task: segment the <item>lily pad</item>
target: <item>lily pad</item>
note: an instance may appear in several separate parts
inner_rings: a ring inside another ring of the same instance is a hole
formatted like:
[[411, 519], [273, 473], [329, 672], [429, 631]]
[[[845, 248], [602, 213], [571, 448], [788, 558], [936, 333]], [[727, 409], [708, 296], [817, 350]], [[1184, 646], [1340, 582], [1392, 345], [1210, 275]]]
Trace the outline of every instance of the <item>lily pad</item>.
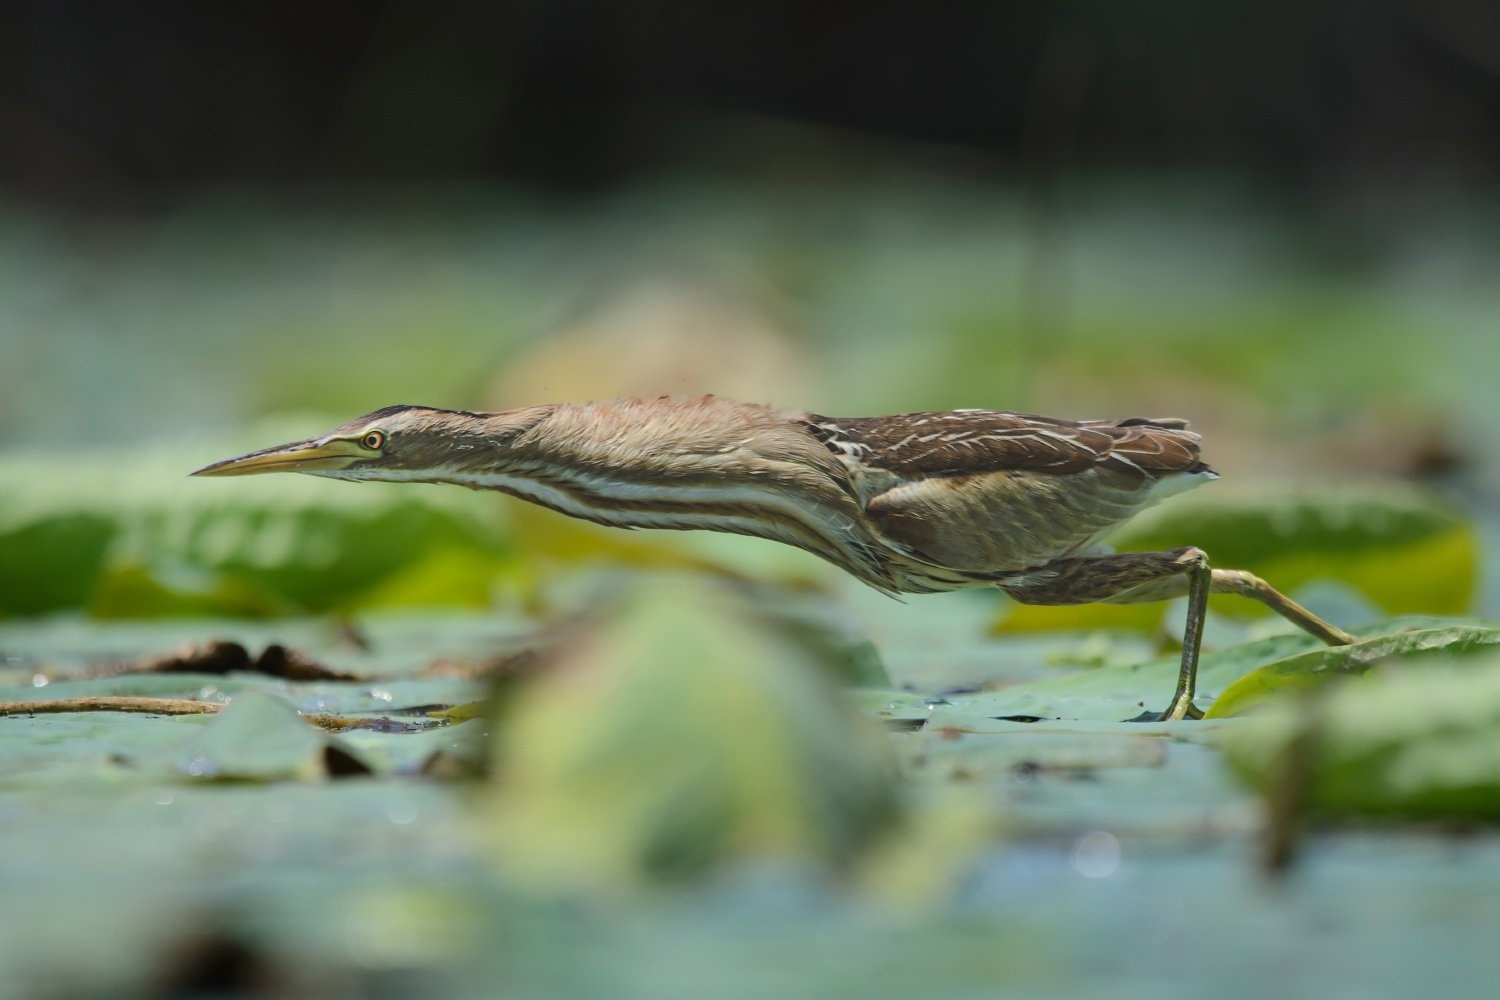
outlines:
[[1348, 646], [1315, 649], [1270, 663], [1240, 678], [1222, 692], [1207, 713], [1210, 718], [1235, 716], [1269, 699], [1292, 693], [1303, 692], [1339, 677], [1358, 676], [1378, 664], [1414, 657], [1430, 662], [1433, 653], [1440, 652], [1455, 658], [1487, 653], [1500, 642], [1500, 628], [1488, 625], [1454, 625], [1440, 628], [1414, 630], [1379, 636]]
[[314, 780], [337, 774], [371, 774], [371, 768], [342, 743], [310, 725], [290, 704], [269, 694], [252, 691], [237, 696], [198, 733], [172, 753], [172, 763], [182, 775], [195, 779], [236, 780]]
[[86, 787], [102, 784], [161, 782], [166, 768], [142, 766], [142, 761], [165, 761], [178, 746], [208, 725], [212, 717], [204, 715], [170, 717], [94, 712], [68, 714], [0, 717], [0, 787], [9, 789], [35, 787]]
[[1265, 714], [1225, 731], [1223, 744], [1227, 759], [1244, 780], [1265, 794], [1294, 782], [1302, 810], [1320, 816], [1468, 820], [1500, 820], [1500, 658], [1492, 654], [1477, 662], [1457, 665], [1448, 660], [1413, 659], [1405, 669], [1379, 672], [1356, 683], [1331, 687], [1294, 710]]
[[473, 720], [449, 725], [436, 726], [415, 732], [394, 734], [363, 729], [352, 730], [338, 735], [340, 743], [354, 752], [381, 774], [418, 774], [434, 757], [443, 756], [456, 770], [477, 771], [485, 758], [489, 743], [489, 726], [487, 720]]
[[[1107, 666], [1024, 683], [1005, 685], [991, 691], [947, 696], [955, 714], [993, 718], [1021, 717], [1116, 722], [1163, 710], [1172, 692], [1180, 665], [1179, 654], [1138, 663]], [[1214, 694], [1242, 675], [1266, 663], [1316, 646], [1317, 640], [1301, 635], [1280, 635], [1220, 650], [1204, 651], [1199, 667], [1200, 706], [1211, 700]]]
[[[1003, 684], [990, 691], [946, 696], [953, 713], [991, 718], [1026, 716], [1046, 719], [1120, 721], [1163, 710], [1172, 692], [1180, 666], [1180, 654], [1176, 654], [1136, 664], [1118, 664], [1017, 684]], [[1198, 705], [1205, 708], [1240, 678], [1263, 667], [1301, 653], [1317, 654], [1330, 649], [1308, 635], [1281, 634], [1201, 653], [1198, 675]], [[1487, 634], [1490, 627], [1484, 623], [1461, 623], [1421, 616], [1394, 619], [1357, 630], [1356, 634], [1379, 636], [1397, 632], [1472, 626]]]
[[365, 489], [302, 477], [273, 477], [264, 482], [184, 482], [196, 458], [166, 452], [138, 457], [125, 472], [111, 458], [71, 455], [66, 462], [9, 455], [0, 460], [0, 614], [31, 614], [85, 606], [101, 617], [132, 617], [195, 614], [265, 615], [356, 607], [367, 597], [382, 604], [471, 605], [488, 603], [493, 575], [507, 549], [494, 500], [457, 490]]

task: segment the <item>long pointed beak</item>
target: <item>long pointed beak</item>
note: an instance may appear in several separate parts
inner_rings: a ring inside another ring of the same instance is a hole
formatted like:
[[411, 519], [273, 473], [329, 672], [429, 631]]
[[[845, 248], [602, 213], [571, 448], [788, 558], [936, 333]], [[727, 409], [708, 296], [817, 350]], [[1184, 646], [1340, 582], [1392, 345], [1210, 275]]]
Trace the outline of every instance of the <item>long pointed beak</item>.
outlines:
[[311, 439], [266, 449], [210, 464], [191, 473], [192, 476], [238, 476], [277, 472], [315, 472], [345, 468], [361, 455], [354, 443], [348, 441]]

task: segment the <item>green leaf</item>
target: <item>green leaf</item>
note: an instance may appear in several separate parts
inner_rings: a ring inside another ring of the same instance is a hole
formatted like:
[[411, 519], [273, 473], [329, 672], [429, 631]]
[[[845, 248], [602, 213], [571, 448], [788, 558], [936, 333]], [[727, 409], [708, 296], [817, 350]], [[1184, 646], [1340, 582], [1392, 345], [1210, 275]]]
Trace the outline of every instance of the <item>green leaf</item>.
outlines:
[[[1173, 690], [1180, 666], [1180, 654], [1175, 653], [1148, 662], [1113, 665], [1002, 687], [992, 691], [948, 696], [949, 708], [956, 714], [994, 718], [1016, 716], [1104, 721], [1120, 721], [1163, 710]], [[1329, 649], [1307, 634], [1282, 634], [1201, 653], [1198, 674], [1198, 706], [1208, 707], [1237, 680], [1262, 667], [1304, 652], [1315, 657]], [[1462, 625], [1453, 621], [1418, 616], [1395, 619], [1356, 630], [1356, 634], [1381, 635], [1407, 629], [1427, 630]], [[1468, 623], [1487, 633], [1484, 623]]]
[[[971, 694], [948, 695], [952, 713], [991, 718], [1029, 717], [1116, 722], [1164, 710], [1175, 685], [1181, 658], [1175, 654], [1145, 662], [1101, 667]], [[1301, 634], [1276, 636], [1202, 654], [1199, 669], [1200, 706], [1237, 678], [1266, 663], [1317, 646], [1317, 640]]]
[[1375, 665], [1405, 657], [1424, 656], [1440, 651], [1450, 657], [1462, 657], [1486, 652], [1500, 641], [1500, 628], [1483, 625], [1455, 625], [1439, 628], [1408, 631], [1374, 637], [1350, 646], [1317, 648], [1270, 663], [1240, 678], [1222, 692], [1207, 712], [1208, 717], [1228, 717], [1238, 715], [1268, 699], [1292, 693], [1304, 692], [1337, 678], [1361, 675]]
[[[102, 570], [117, 529], [116, 519], [106, 510], [59, 509], [46, 504], [22, 507], [15, 502], [17, 492], [31, 488], [30, 482], [8, 464], [0, 469], [0, 615], [31, 615], [62, 608], [82, 607], [88, 600], [95, 582]], [[62, 503], [61, 498], [47, 497], [50, 501]]]
[[429, 717], [456, 723], [461, 723], [488, 717], [493, 708], [491, 700], [487, 698], [461, 703], [447, 708], [430, 711], [426, 713]]
[[163, 767], [141, 767], [141, 763], [170, 760], [189, 734], [198, 733], [216, 718], [208, 715], [164, 717], [128, 713], [80, 712], [0, 719], [0, 788], [9, 789], [42, 786], [74, 787], [98, 784], [146, 783], [162, 780]]
[[172, 761], [181, 773], [193, 778], [225, 780], [314, 780], [339, 771], [341, 766], [369, 772], [369, 768], [336, 740], [306, 722], [290, 704], [276, 696], [256, 691], [240, 692], [208, 725], [174, 752]]
[[494, 587], [498, 563], [494, 552], [483, 546], [434, 544], [430, 550], [418, 556], [409, 564], [396, 569], [392, 573], [352, 599], [350, 605], [365, 610], [384, 608], [487, 608], [494, 603]]
[[878, 730], [852, 715], [828, 684], [820, 644], [800, 642], [796, 631], [779, 631], [732, 591], [698, 582], [695, 586], [642, 583], [596, 625], [566, 643], [559, 661], [506, 703], [497, 725], [496, 773], [487, 829], [505, 869], [544, 880], [617, 883], [698, 872], [740, 857], [796, 857], [831, 865], [849, 862], [878, 833], [891, 810], [890, 766]]
[[100, 616], [152, 616], [194, 614], [264, 615], [352, 608], [369, 598], [383, 605], [399, 603], [474, 606], [488, 602], [490, 579], [506, 550], [494, 500], [458, 490], [342, 484], [300, 476], [265, 477], [261, 480], [186, 480], [195, 458], [168, 453], [138, 457], [123, 471], [113, 459], [74, 456], [65, 461], [10, 456], [0, 459], [0, 614], [31, 614], [86, 605]]
[[446, 757], [452, 770], [463, 773], [475, 773], [485, 757], [489, 744], [487, 723], [482, 720], [473, 720], [412, 732], [391, 733], [367, 729], [356, 729], [338, 734], [339, 745], [356, 753], [360, 760], [370, 765], [379, 773], [416, 774], [436, 755]]
[[1379, 671], [1355, 683], [1332, 687], [1303, 703], [1301, 709], [1257, 716], [1225, 730], [1222, 739], [1227, 758], [1241, 778], [1266, 794], [1289, 781], [1298, 781], [1303, 809], [1317, 816], [1500, 820], [1500, 657], [1490, 656], [1476, 662], [1456, 663], [1449, 658], [1413, 657], [1400, 670]]

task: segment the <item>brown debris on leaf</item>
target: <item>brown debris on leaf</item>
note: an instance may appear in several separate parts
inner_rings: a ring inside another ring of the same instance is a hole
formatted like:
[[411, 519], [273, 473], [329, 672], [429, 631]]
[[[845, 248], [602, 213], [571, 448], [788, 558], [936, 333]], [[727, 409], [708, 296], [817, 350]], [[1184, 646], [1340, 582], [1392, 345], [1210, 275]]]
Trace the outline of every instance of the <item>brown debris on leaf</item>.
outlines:
[[270, 644], [256, 657], [252, 658], [244, 645], [230, 641], [213, 640], [205, 643], [189, 645], [174, 653], [113, 666], [98, 671], [96, 675], [156, 673], [196, 673], [222, 675], [234, 672], [257, 673], [291, 681], [363, 681], [367, 678], [325, 666], [306, 654], [276, 643]]
[[136, 696], [93, 695], [80, 697], [26, 701], [0, 701], [0, 716], [28, 716], [42, 714], [107, 711], [139, 713], [157, 715], [184, 715], [217, 713], [224, 707], [223, 703], [183, 699]]
[[341, 733], [359, 730], [374, 732], [399, 734], [423, 732], [446, 725], [447, 721], [428, 719], [413, 721], [394, 719], [384, 715], [379, 717], [322, 713], [302, 713], [302, 718], [311, 725], [332, 733]]
[[490, 679], [531, 674], [539, 665], [539, 649], [529, 648], [513, 652], [486, 657], [478, 660], [457, 660], [445, 657], [434, 660], [422, 669], [419, 676], [425, 678]]
[[264, 649], [253, 667], [253, 671], [284, 679], [296, 681], [362, 681], [368, 678], [355, 674], [330, 668], [301, 652], [278, 644], [271, 644]]

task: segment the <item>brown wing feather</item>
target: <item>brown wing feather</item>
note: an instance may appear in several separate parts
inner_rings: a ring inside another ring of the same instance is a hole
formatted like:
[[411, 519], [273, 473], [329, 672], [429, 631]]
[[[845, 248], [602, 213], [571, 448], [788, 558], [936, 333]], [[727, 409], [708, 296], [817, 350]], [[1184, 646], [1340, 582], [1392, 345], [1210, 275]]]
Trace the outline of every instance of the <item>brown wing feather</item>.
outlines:
[[1058, 475], [1078, 473], [1110, 460], [1154, 478], [1176, 472], [1208, 471], [1199, 458], [1199, 436], [1186, 429], [1186, 422], [1174, 418], [1075, 421], [1007, 411], [961, 410], [915, 413], [873, 418], [833, 418], [810, 414], [803, 424], [831, 450], [902, 477], [969, 475], [990, 471], [1019, 471]]
[[1187, 421], [1175, 418], [1129, 418], [1117, 421], [1085, 422], [1091, 426], [1096, 426], [1112, 436], [1111, 457], [1127, 459], [1144, 470], [1160, 475], [1182, 472], [1212, 472], [1200, 459], [1201, 436], [1187, 429]]

